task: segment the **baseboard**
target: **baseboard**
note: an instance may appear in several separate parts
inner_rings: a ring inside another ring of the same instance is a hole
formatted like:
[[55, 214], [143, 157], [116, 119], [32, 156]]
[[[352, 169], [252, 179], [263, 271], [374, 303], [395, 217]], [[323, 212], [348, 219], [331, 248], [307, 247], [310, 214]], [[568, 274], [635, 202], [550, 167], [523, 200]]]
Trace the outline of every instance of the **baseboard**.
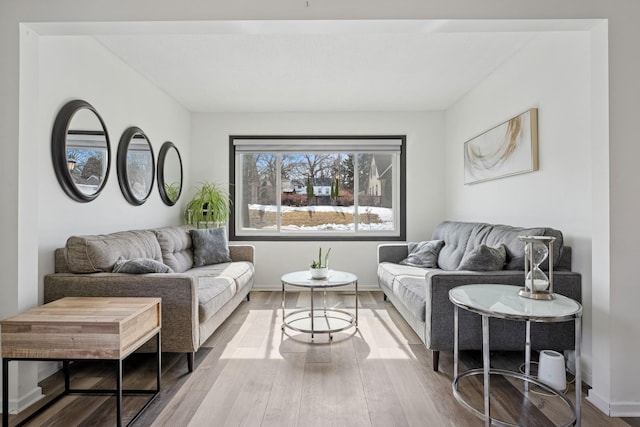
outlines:
[[594, 389], [590, 389], [587, 394], [586, 399], [588, 401], [595, 407], [603, 413], [608, 416], [610, 416], [610, 405], [608, 401], [594, 391]]
[[[29, 392], [21, 396], [17, 399], [9, 399], [8, 405], [10, 414], [16, 414], [21, 411], [38, 401], [44, 397], [41, 387], [36, 386]], [[2, 406], [0, 401], [0, 413], [2, 413]], [[5, 398], [3, 395], [3, 399]]]
[[611, 412], [610, 416], [617, 417], [640, 417], [640, 402], [622, 402], [611, 404]]
[[586, 398], [592, 405], [609, 417], [640, 417], [640, 402], [609, 402], [601, 396], [595, 393], [593, 389], [590, 389]]

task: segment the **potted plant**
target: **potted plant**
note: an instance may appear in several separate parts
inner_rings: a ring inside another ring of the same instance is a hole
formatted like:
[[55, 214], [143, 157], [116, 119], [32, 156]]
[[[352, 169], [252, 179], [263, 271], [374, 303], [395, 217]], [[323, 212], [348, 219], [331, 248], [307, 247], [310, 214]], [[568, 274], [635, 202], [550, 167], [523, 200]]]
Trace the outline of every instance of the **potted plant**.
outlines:
[[212, 225], [217, 227], [226, 223], [229, 217], [230, 211], [230, 196], [228, 191], [224, 187], [217, 183], [203, 182], [197, 190], [195, 195], [188, 203], [185, 208], [184, 214], [184, 218], [187, 223], [194, 225], [198, 228], [202, 226], [205, 228]]
[[310, 266], [310, 273], [312, 279], [323, 279], [327, 278], [328, 274], [328, 261], [331, 248], [329, 248], [324, 257], [324, 264], [323, 262], [322, 251], [322, 247], [319, 247], [318, 258], [317, 260], [313, 260]]

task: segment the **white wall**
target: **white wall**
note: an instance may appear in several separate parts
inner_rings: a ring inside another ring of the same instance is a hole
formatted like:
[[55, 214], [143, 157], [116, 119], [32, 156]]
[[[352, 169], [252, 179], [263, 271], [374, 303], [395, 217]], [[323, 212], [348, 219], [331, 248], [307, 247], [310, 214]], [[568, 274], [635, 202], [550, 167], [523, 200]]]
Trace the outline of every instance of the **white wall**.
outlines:
[[[137, 126], [143, 130], [151, 143], [156, 161], [162, 143], [168, 140], [173, 142], [181, 153], [184, 163], [188, 166], [190, 131], [190, 115], [184, 108], [126, 65], [92, 38], [84, 36], [41, 36], [39, 42], [39, 90], [40, 125], [37, 145], [39, 186], [38, 198], [39, 258], [40, 276], [53, 271], [53, 249], [63, 246], [70, 235], [104, 233], [129, 229], [156, 227], [182, 222], [180, 206], [168, 207], [161, 201], [155, 180], [152, 193], [142, 206], [131, 205], [123, 197], [118, 182], [116, 163], [116, 155], [120, 136], [128, 126]], [[111, 146], [111, 167], [107, 183], [102, 193], [91, 203], [77, 203], [63, 192], [55, 177], [50, 152], [51, 131], [56, 115], [63, 104], [74, 98], [84, 99], [95, 107], [106, 124]]]
[[[612, 353], [617, 354], [617, 347], [612, 347], [611, 336], [611, 323], [608, 310], [611, 303], [610, 294], [615, 284], [610, 284], [610, 251], [609, 228], [610, 212], [600, 208], [609, 204], [610, 169], [608, 136], [609, 126], [608, 102], [609, 88], [608, 61], [601, 58], [608, 58], [607, 34], [609, 25], [604, 21], [592, 30], [591, 45], [591, 150], [592, 164], [591, 168], [592, 188], [592, 258], [591, 297], [590, 316], [591, 314], [592, 367], [601, 367], [593, 373], [592, 389], [589, 390], [588, 399], [606, 412], [610, 412], [611, 390]], [[615, 408], [613, 413], [622, 413], [622, 408]], [[625, 409], [624, 413], [634, 413]], [[626, 396], [633, 396], [629, 392]]]
[[[194, 114], [192, 132], [192, 166], [189, 182], [210, 180], [228, 184], [228, 161], [229, 135], [328, 135], [332, 134], [357, 135], [366, 134], [407, 135], [407, 240], [421, 240], [430, 237], [432, 229], [443, 217], [443, 189], [441, 183], [444, 171], [442, 164], [444, 135], [442, 113], [292, 113], [272, 114]], [[305, 269], [317, 251], [319, 242], [259, 242], [250, 242], [256, 246], [256, 289], [279, 289], [281, 275], [288, 271]], [[359, 285], [364, 289], [377, 289], [376, 269], [377, 242], [322, 242], [323, 247], [332, 246], [331, 267], [353, 272], [359, 276]]]
[[[446, 163], [447, 167], [446, 215], [452, 219], [482, 221], [520, 226], [548, 226], [562, 230], [566, 245], [573, 247], [572, 269], [582, 274], [584, 317], [583, 359], [585, 368], [585, 380], [591, 381], [591, 273], [592, 193], [591, 172], [590, 83], [590, 32], [563, 32], [541, 34], [470, 92], [446, 113], [447, 133]], [[463, 145], [465, 141], [532, 107], [538, 107], [539, 171], [471, 185], [463, 185]]]
[[[22, 309], [41, 303], [43, 276], [54, 271], [53, 260], [53, 249], [63, 246], [70, 235], [106, 233], [134, 228], [144, 228], [174, 224], [180, 221], [180, 206], [168, 207], [160, 200], [156, 181], [149, 199], [142, 206], [133, 206], [126, 202], [119, 188], [116, 169], [116, 156], [120, 135], [129, 126], [136, 125], [145, 132], [151, 143], [156, 160], [160, 147], [164, 141], [171, 140], [181, 152], [184, 159], [188, 159], [190, 132], [190, 116], [186, 110], [89, 37], [65, 36], [39, 36], [24, 27], [23, 63], [27, 72], [24, 78], [32, 80], [25, 86], [30, 93], [24, 96], [25, 101], [35, 103], [39, 116], [25, 123], [23, 132], [28, 135], [28, 154], [20, 159], [28, 172], [22, 182], [25, 186], [21, 193], [30, 201], [23, 211], [32, 221], [27, 233], [33, 232], [37, 242], [37, 254], [28, 255], [39, 263], [37, 270], [32, 267], [32, 279], [19, 292], [32, 295]], [[52, 125], [61, 106], [71, 99], [83, 99], [95, 107], [106, 124], [111, 146], [111, 167], [107, 183], [102, 193], [91, 203], [76, 203], [63, 192], [54, 174], [50, 151]], [[23, 407], [39, 395], [37, 390], [15, 390], [12, 406]], [[13, 374], [22, 378], [35, 376], [35, 364], [20, 364], [20, 372]], [[50, 365], [40, 363], [40, 378], [50, 369]]]

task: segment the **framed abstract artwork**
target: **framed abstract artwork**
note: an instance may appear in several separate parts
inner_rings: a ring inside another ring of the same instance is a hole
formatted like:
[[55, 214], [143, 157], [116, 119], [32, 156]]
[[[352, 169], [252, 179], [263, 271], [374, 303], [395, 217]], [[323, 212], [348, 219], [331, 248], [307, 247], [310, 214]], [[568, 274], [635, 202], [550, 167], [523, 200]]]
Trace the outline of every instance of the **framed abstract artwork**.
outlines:
[[471, 139], [464, 143], [464, 184], [473, 184], [494, 179], [538, 170], [538, 142], [537, 109], [533, 108]]

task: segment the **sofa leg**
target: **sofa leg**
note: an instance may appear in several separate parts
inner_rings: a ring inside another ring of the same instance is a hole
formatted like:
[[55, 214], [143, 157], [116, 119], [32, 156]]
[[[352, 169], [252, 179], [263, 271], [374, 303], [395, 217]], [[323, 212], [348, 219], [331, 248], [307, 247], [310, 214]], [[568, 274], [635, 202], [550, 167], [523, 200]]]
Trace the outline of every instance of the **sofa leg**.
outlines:
[[250, 292], [248, 292], [246, 297], [247, 301], [250, 301]]
[[387, 301], [387, 297], [386, 293], [383, 293], [383, 300], [386, 301]]
[[188, 373], [192, 373], [194, 368], [194, 357], [195, 353], [194, 352], [190, 352], [186, 354], [187, 356]]
[[438, 371], [439, 363], [439, 356], [440, 352], [438, 351], [432, 351], [433, 363], [433, 371]]

